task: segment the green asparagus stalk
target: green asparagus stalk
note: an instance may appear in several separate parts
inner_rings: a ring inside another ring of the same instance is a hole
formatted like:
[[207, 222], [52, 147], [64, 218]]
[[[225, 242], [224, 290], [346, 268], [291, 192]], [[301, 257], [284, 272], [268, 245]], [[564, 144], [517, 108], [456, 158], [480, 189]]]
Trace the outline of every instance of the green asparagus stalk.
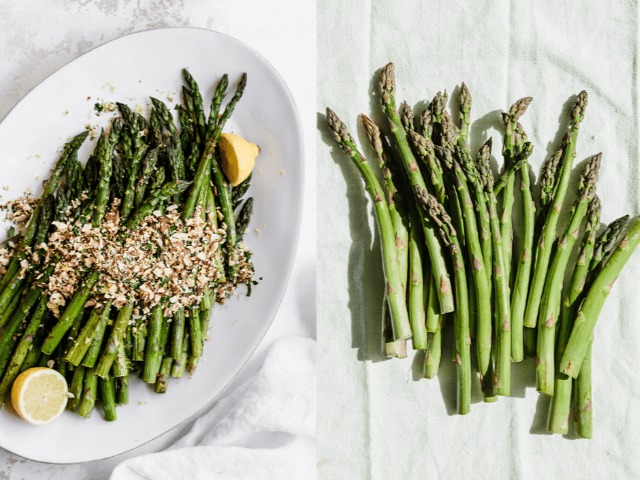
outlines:
[[118, 345], [115, 358], [111, 368], [111, 376], [115, 378], [123, 378], [129, 376], [130, 364], [130, 360], [131, 356], [128, 352], [126, 336], [131, 332], [130, 328], [126, 329], [125, 339]]
[[412, 332], [412, 345], [415, 350], [422, 350], [427, 349], [426, 306], [426, 290], [424, 285], [423, 270], [424, 257], [422, 232], [420, 227], [418, 211], [412, 207], [412, 221], [410, 229], [409, 246], [409, 280], [408, 293], [409, 315]]
[[545, 284], [538, 322], [538, 355], [536, 363], [537, 383], [537, 388], [541, 393], [553, 396], [554, 388], [556, 321], [559, 317], [564, 275], [566, 270], [573, 247], [577, 239], [582, 222], [586, 214], [588, 205], [595, 194], [595, 190], [602, 154], [596, 154], [586, 164], [579, 182], [577, 198], [572, 208], [571, 219], [564, 233], [557, 244], [555, 254]]
[[152, 214], [158, 207], [163, 205], [173, 197], [182, 193], [185, 192], [192, 182], [186, 181], [176, 181], [174, 182], [167, 182], [158, 190], [150, 195], [132, 214], [126, 224], [127, 228], [134, 228], [146, 217]]
[[248, 228], [251, 217], [253, 213], [253, 197], [249, 197], [242, 206], [238, 214], [236, 221], [237, 237], [237, 241], [240, 242], [243, 240], [244, 235]]
[[235, 246], [237, 242], [237, 238], [235, 221], [231, 196], [230, 185], [226, 182], [221, 166], [221, 161], [218, 154], [214, 154], [211, 164], [211, 174], [217, 193], [217, 197], [223, 216], [226, 227], [226, 240], [227, 248], [231, 251]]
[[[183, 78], [188, 87], [186, 91], [185, 100], [188, 98], [192, 101], [185, 102], [188, 107], [193, 118], [195, 130], [197, 133], [196, 139], [200, 146], [204, 144], [206, 137], [205, 133], [206, 123], [203, 100], [200, 91], [198, 84], [188, 70], [183, 69]], [[224, 89], [226, 92], [226, 85]]]
[[[383, 109], [390, 121], [391, 132], [396, 141], [404, 167], [415, 195], [420, 190], [426, 190], [426, 185], [420, 171], [415, 157], [409, 145], [406, 133], [402, 125], [395, 106], [395, 75], [393, 63], [389, 64], [383, 68], [379, 84], [379, 88]], [[454, 307], [453, 295], [447, 267], [434, 226], [424, 211], [420, 215], [424, 232], [427, 249], [430, 258], [431, 272], [438, 287], [438, 296], [440, 304], [440, 312], [445, 313], [453, 311]]]
[[449, 248], [454, 272], [454, 287], [456, 294], [456, 308], [454, 316], [455, 362], [457, 366], [458, 380], [457, 410], [459, 414], [467, 414], [470, 410], [471, 386], [471, 361], [470, 346], [471, 342], [469, 330], [469, 313], [466, 272], [465, 271], [465, 263], [455, 229], [451, 223], [451, 219], [442, 205], [424, 189], [418, 188], [416, 192], [418, 201], [422, 204], [438, 228], [444, 244]]
[[[247, 78], [246, 74], [242, 74], [241, 78], [235, 93], [217, 122], [216, 126], [211, 135], [208, 135], [193, 181], [192, 187], [183, 207], [182, 215], [184, 219], [192, 217], [195, 210], [197, 199], [207, 177], [204, 172], [209, 172], [216, 149], [219, 138], [226, 122], [231, 115], [242, 95], [246, 86]], [[219, 83], [215, 91], [217, 92], [223, 88], [226, 92], [226, 86]]]
[[115, 378], [116, 397], [115, 401], [116, 405], [123, 405], [128, 404], [129, 400], [129, 375]]
[[384, 343], [383, 348], [383, 356], [397, 358], [407, 358], [407, 341], [404, 339], [394, 340], [393, 328], [389, 306], [386, 296], [383, 303], [383, 330], [382, 335]]
[[76, 412], [83, 417], [88, 418], [93, 410], [98, 394], [98, 378], [93, 368], [90, 368], [85, 371], [83, 391], [82, 399]]
[[[188, 348], [192, 356], [202, 356], [203, 352], [203, 343], [202, 324], [200, 316], [200, 309], [197, 307], [191, 309], [189, 320], [189, 331], [187, 336], [189, 337]], [[183, 363], [186, 363], [186, 357], [182, 354], [179, 360], [184, 360]], [[186, 349], [183, 344], [183, 354]]]
[[108, 376], [107, 377], [98, 379], [100, 391], [100, 396], [102, 400], [104, 416], [105, 420], [110, 421], [115, 421], [117, 417], [115, 399], [115, 384], [113, 379]]
[[84, 356], [91, 346], [91, 342], [100, 324], [103, 311], [95, 307], [91, 312], [89, 318], [70, 348], [65, 357], [66, 361], [76, 366], [79, 366]]
[[[466, 251], [471, 273], [476, 305], [476, 316], [477, 358], [479, 370], [482, 378], [487, 373], [491, 359], [492, 337], [492, 320], [491, 297], [489, 285], [489, 277], [485, 268], [477, 225], [474, 206], [469, 189], [467, 178], [458, 161], [454, 159], [451, 164], [447, 166], [453, 178], [453, 185], [458, 196], [462, 210], [464, 227], [466, 234]], [[465, 154], [461, 147], [456, 146], [456, 158], [462, 158]]]
[[218, 88], [214, 91], [214, 95], [211, 101], [209, 115], [207, 123], [206, 134], [207, 137], [212, 134], [219, 120], [219, 114], [221, 107], [222, 102], [226, 94], [226, 90], [228, 85], [228, 75], [224, 74], [220, 80], [220, 84], [222, 88]]
[[88, 275], [83, 284], [76, 292], [60, 317], [58, 321], [46, 338], [42, 348], [43, 353], [51, 355], [60, 343], [67, 332], [71, 327], [73, 322], [77, 316], [82, 310], [91, 293], [91, 291], [99, 278], [99, 272], [93, 271]]
[[105, 306], [102, 309], [100, 315], [100, 320], [97, 328], [94, 334], [90, 345], [83, 357], [81, 361], [81, 365], [88, 368], [93, 368], [98, 360], [101, 350], [107, 327], [109, 323], [109, 319], [111, 308], [111, 302], [107, 302]]
[[[511, 300], [512, 338], [512, 362], [521, 362], [524, 358], [524, 316], [531, 272], [532, 259], [535, 228], [535, 221], [536, 207], [532, 197], [529, 173], [528, 159], [530, 155], [519, 155], [524, 158], [524, 162], [520, 168], [520, 188], [522, 203], [523, 221], [521, 244]], [[526, 151], [526, 145], [530, 143], [525, 143], [523, 147]], [[515, 129], [519, 130], [519, 123]]]
[[109, 373], [118, 353], [119, 346], [123, 341], [126, 329], [132, 314], [134, 306], [133, 302], [129, 302], [118, 311], [118, 315], [106, 344], [101, 354], [95, 369], [95, 374], [104, 379], [109, 377]]
[[593, 339], [589, 344], [584, 357], [579, 375], [574, 381], [575, 386], [574, 391], [574, 411], [577, 434], [581, 437], [589, 439], [592, 438], [592, 416], [593, 410], [592, 399], [591, 364]]
[[425, 355], [424, 372], [425, 378], [434, 378], [438, 372], [441, 358], [442, 346], [442, 328], [444, 317], [443, 315], [437, 315], [438, 326], [433, 332], [428, 332], [428, 347]]
[[159, 394], [166, 393], [171, 372], [174, 360], [168, 356], [163, 358], [161, 364], [155, 384], [154, 388], [154, 392]]
[[[380, 129], [370, 118], [363, 114], [361, 120], [369, 141], [376, 155], [379, 166], [383, 172], [387, 205], [395, 237], [395, 244], [398, 258], [399, 272], [403, 290], [407, 295], [407, 288], [411, 288], [413, 277], [410, 266], [414, 269], [421, 268], [418, 276], [422, 277], [422, 259], [417, 257], [421, 254], [415, 250], [418, 245], [414, 245], [414, 251], [410, 252], [411, 242], [410, 234], [407, 225], [407, 211], [406, 200], [400, 193], [393, 178], [390, 161], [384, 150]], [[413, 301], [417, 303], [412, 305], [412, 298], [409, 291], [409, 317], [412, 330], [412, 340], [414, 349], [426, 348], [426, 333], [424, 331], [424, 306], [420, 307], [418, 298], [414, 296]], [[418, 226], [419, 219], [412, 219], [411, 231]], [[412, 252], [414, 255], [412, 264], [410, 257]], [[401, 347], [401, 352], [405, 351], [406, 347]], [[414, 237], [417, 232], [413, 232]]]
[[472, 107], [472, 100], [471, 95], [464, 81], [461, 85], [458, 99], [460, 107], [460, 140], [464, 142], [464, 144], [468, 144], [469, 139], [470, 117], [470, 111]]
[[146, 342], [145, 361], [144, 359], [142, 378], [146, 383], [154, 383], [159, 369], [162, 358], [163, 331], [168, 331], [168, 324], [163, 319], [162, 307], [159, 305], [152, 310], [148, 328], [148, 338]]
[[106, 212], [110, 189], [110, 181], [112, 173], [112, 165], [114, 149], [119, 140], [122, 124], [118, 118], [112, 122], [110, 134], [107, 136], [103, 130], [96, 146], [96, 152], [100, 166], [99, 173], [99, 179], [96, 194], [96, 201], [93, 216], [93, 226], [96, 227], [101, 223]]
[[390, 215], [388, 206], [381, 186], [368, 163], [358, 150], [345, 125], [331, 109], [327, 108], [327, 120], [330, 128], [341, 147], [358, 167], [365, 181], [366, 187], [373, 200], [381, 238], [384, 271], [386, 279], [386, 290], [392, 317], [393, 329], [395, 340], [411, 338], [411, 328], [400, 275], [398, 258], [392, 221]]
[[[592, 438], [592, 408], [591, 365], [592, 338], [583, 361], [581, 369], [577, 379], [573, 380], [573, 387], [574, 419], [576, 425], [576, 430], [579, 436], [585, 438]], [[623, 229], [627, 222], [629, 216], [624, 216], [611, 223], [598, 238], [589, 268], [587, 282], [591, 281], [602, 269], [608, 260], [611, 253], [623, 233]], [[567, 376], [568, 382], [573, 379]]]
[[69, 398], [66, 409], [75, 412], [80, 404], [84, 382], [85, 373], [86, 371], [85, 367], [82, 366], [74, 368], [71, 384], [69, 388], [69, 392], [74, 396]]
[[557, 328], [558, 330], [555, 358], [556, 364], [555, 368], [554, 393], [551, 403], [547, 428], [551, 433], [568, 434], [573, 379], [558, 371], [558, 363], [564, 352], [571, 329], [578, 301], [584, 288], [593, 255], [599, 224], [601, 208], [599, 198], [595, 195], [589, 205], [583, 240], [567, 291], [564, 297]]
[[560, 363], [560, 371], [574, 378], [578, 376], [584, 358], [592, 338], [598, 316], [611, 289], [621, 270], [628, 260], [640, 241], [640, 218], [636, 217], [632, 222], [631, 228], [616, 248], [606, 263], [598, 273], [586, 294], [585, 298], [580, 306], [564, 353]]
[[20, 302], [21, 296], [21, 290], [17, 290], [13, 295], [7, 307], [4, 311], [0, 316], [0, 327], [4, 327], [13, 315], [18, 307]]
[[490, 167], [490, 162], [492, 141], [490, 138], [481, 148], [478, 158], [478, 168], [480, 177], [484, 185], [491, 226], [493, 249], [493, 268], [494, 316], [496, 328], [496, 333], [494, 383], [494, 390], [497, 395], [508, 396], [510, 393], [511, 341], [510, 294], [508, 279], [505, 274], [505, 264], [500, 225], [497, 213], [497, 200], [493, 191], [493, 177]]
[[178, 361], [182, 355], [183, 340], [185, 332], [185, 313], [183, 308], [182, 308], [175, 312], [171, 325], [171, 342], [170, 357]]
[[[511, 275], [513, 235], [512, 219], [514, 200], [514, 186], [515, 180], [512, 175], [506, 183], [503, 194], [503, 206], [501, 216], [501, 235], [503, 244], [505, 264], [505, 276], [509, 279]], [[505, 133], [503, 150], [503, 154], [505, 161], [505, 170], [514, 163], [517, 153], [515, 149], [515, 131], [519, 119], [526, 111], [532, 100], [532, 97], [524, 97], [513, 104], [508, 113], [503, 113], [503, 119], [505, 126]]]
[[127, 205], [129, 214], [134, 208], [139, 207], [145, 200], [148, 184], [150, 180], [158, 162], [159, 153], [160, 149], [157, 147], [155, 148], [149, 148], [143, 157], [135, 184], [134, 198], [132, 204]]
[[553, 199], [550, 203], [544, 221], [535, 255], [535, 260], [532, 278], [525, 313], [524, 325], [528, 327], [534, 327], [537, 323], [538, 314], [544, 287], [544, 282], [547, 276], [552, 247], [556, 237], [556, 228], [568, 187], [571, 171], [575, 157], [575, 149], [581, 122], [584, 117], [584, 113], [587, 103], [587, 93], [583, 90], [578, 96], [573, 108], [568, 132], [564, 141], [562, 158], [557, 178], [553, 188]]
[[232, 197], [232, 202], [234, 210], [239, 206], [250, 187], [252, 178], [252, 174], [250, 174], [244, 181], [237, 186], [233, 188], [231, 193]]
[[2, 404], [14, 381], [20, 372], [23, 363], [29, 351], [32, 347], [34, 338], [41, 324], [46, 317], [47, 312], [46, 301], [42, 296], [40, 298], [34, 312], [29, 320], [21, 338], [14, 351], [6, 371], [0, 382], [0, 404]]
[[[186, 370], [187, 359], [189, 354], [190, 334], [186, 334], [183, 339], [183, 344], [182, 353], [179, 359], [173, 361], [170, 373], [171, 377], [178, 378], [182, 378]], [[197, 356], [201, 356], [201, 353]]]

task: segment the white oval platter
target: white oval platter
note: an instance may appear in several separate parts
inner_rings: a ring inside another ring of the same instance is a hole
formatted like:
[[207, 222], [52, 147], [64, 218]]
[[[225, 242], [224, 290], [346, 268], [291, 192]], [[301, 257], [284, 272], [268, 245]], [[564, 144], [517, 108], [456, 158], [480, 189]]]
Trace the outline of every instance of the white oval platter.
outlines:
[[[232, 92], [241, 73], [248, 73], [248, 86], [225, 130], [235, 132], [258, 144], [261, 149], [249, 194], [255, 198], [254, 216], [245, 240], [252, 251], [257, 277], [262, 279], [249, 298], [243, 294], [214, 309], [209, 337], [197, 372], [190, 378], [171, 379], [167, 393], [160, 396], [140, 380], [131, 378], [130, 403], [117, 409], [118, 421], [107, 423], [97, 409], [88, 420], [69, 412], [48, 426], [34, 427], [21, 420], [6, 405], [0, 413], [0, 446], [23, 457], [43, 462], [62, 463], [82, 462], [113, 456], [135, 448], [161, 435], [197, 414], [213, 401], [237, 374], [252, 354], [270, 326], [286, 289], [295, 253], [302, 210], [303, 148], [302, 132], [296, 107], [287, 87], [273, 67], [253, 49], [233, 38], [213, 31], [185, 28], [172, 28], [140, 32], [117, 39], [88, 52], [57, 71], [26, 95], [0, 124], [0, 193], [5, 201], [31, 190], [37, 194], [64, 142], [88, 126], [104, 125], [115, 113], [96, 114], [93, 104], [120, 101], [148, 112], [149, 95], [162, 99], [171, 107], [181, 100], [181, 69], [188, 68], [200, 85], [207, 106], [217, 79], [228, 72]], [[89, 144], [80, 151], [81, 159], [86, 160]]]

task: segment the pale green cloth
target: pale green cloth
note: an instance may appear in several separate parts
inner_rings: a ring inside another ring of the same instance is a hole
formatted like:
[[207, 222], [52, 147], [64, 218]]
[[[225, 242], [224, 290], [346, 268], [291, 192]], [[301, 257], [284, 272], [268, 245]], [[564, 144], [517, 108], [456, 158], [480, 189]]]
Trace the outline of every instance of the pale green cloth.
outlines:
[[360, 144], [366, 142], [356, 119], [359, 112], [370, 113], [380, 119], [380, 108], [371, 94], [377, 70], [389, 61], [395, 62], [398, 81], [398, 97], [421, 109], [437, 90], [457, 91], [455, 86], [465, 80], [473, 95], [472, 145], [475, 149], [491, 134], [494, 138], [494, 158], [500, 159], [501, 135], [499, 112], [524, 95], [535, 97], [522, 122], [536, 148], [531, 161], [536, 175], [544, 158], [560, 143], [559, 127], [566, 126], [568, 102], [582, 89], [589, 90], [589, 105], [580, 135], [576, 163], [602, 150], [604, 155], [598, 191], [603, 203], [602, 220], [608, 222], [625, 213], [640, 214], [638, 182], [638, 2], [498, 1], [363, 1], [320, 0], [318, 6], [318, 107], [321, 136], [318, 140], [319, 336], [319, 454], [319, 478], [326, 479], [536, 479], [611, 479], [640, 478], [640, 379], [637, 356], [640, 339], [639, 253], [635, 254], [607, 300], [596, 329], [594, 349], [594, 439], [574, 440], [545, 434], [548, 399], [535, 393], [533, 360], [513, 366], [512, 398], [502, 398], [495, 404], [483, 404], [476, 387], [470, 416], [455, 416], [455, 371], [449, 354], [444, 353], [439, 380], [424, 381], [410, 359], [379, 362], [378, 340], [383, 290], [378, 242], [370, 204], [357, 170], [333, 142], [324, 125], [324, 107], [331, 106], [346, 123]]

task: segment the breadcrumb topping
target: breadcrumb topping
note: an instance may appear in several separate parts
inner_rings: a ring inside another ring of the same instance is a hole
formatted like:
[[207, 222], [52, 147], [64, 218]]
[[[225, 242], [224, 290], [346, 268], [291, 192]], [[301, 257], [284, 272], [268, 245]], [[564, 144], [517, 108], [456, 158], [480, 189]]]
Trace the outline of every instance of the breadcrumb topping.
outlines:
[[[53, 272], [48, 278], [38, 277], [48, 299], [47, 306], [56, 316], [60, 315], [89, 271], [99, 271], [99, 280], [92, 290], [88, 304], [99, 305], [111, 300], [117, 309], [131, 301], [135, 302], [134, 318], [148, 315], [154, 306], [161, 304], [166, 316], [180, 309], [198, 305], [207, 290], [213, 293], [218, 302], [222, 302], [231, 295], [239, 284], [250, 284], [254, 273], [250, 253], [242, 242], [230, 253], [225, 252], [225, 224], [215, 228], [210, 221], [205, 221], [199, 208], [191, 219], [182, 220], [178, 205], [171, 205], [163, 212], [156, 210], [132, 230], [121, 224], [118, 210], [119, 202], [115, 201], [98, 228], [69, 219], [53, 222], [54, 229], [45, 243], [35, 246], [34, 252], [26, 251], [29, 261], [23, 260], [22, 274], [41, 262], [40, 272], [52, 264]], [[6, 268], [13, 254], [10, 246], [0, 247], [0, 268]], [[228, 254], [228, 268], [225, 272], [225, 258]]]

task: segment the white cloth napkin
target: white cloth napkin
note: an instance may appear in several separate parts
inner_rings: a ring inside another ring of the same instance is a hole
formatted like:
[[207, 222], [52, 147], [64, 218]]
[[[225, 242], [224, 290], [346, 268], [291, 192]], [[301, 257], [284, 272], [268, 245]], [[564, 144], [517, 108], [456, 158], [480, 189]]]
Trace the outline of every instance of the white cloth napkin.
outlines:
[[285, 337], [275, 342], [268, 351], [261, 367], [255, 375], [233, 390], [226, 392], [209, 411], [196, 421], [190, 431], [166, 451], [133, 458], [121, 463], [112, 473], [111, 480], [139, 480], [143, 479], [164, 480], [197, 479], [252, 480], [260, 479], [281, 480], [303, 480], [315, 478], [315, 404], [316, 400], [315, 341], [304, 337]]

